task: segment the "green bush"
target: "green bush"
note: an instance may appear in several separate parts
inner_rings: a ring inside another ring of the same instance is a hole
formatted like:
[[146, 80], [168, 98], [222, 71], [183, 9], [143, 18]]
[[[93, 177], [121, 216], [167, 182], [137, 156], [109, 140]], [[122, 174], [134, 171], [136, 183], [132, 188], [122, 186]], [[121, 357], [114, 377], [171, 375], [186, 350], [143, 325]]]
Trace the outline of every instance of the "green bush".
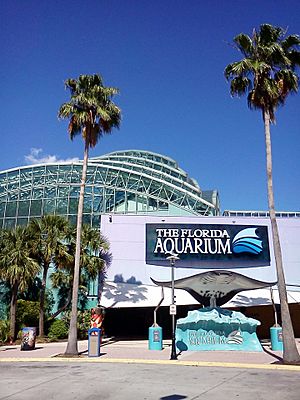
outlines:
[[84, 311], [78, 312], [78, 333], [79, 339], [87, 339], [88, 337], [88, 331], [90, 327], [91, 315], [91, 314], [90, 310], [86, 310]]
[[[91, 315], [90, 310], [86, 310], [84, 311], [78, 311], [77, 316], [77, 326], [78, 338], [81, 339], [87, 339], [88, 334], [88, 330], [90, 327], [90, 323]], [[67, 326], [69, 326], [71, 317], [71, 312], [69, 311], [64, 313], [62, 319], [66, 322]]]
[[68, 335], [68, 327], [65, 321], [58, 319], [52, 323], [49, 330], [48, 337], [51, 339], [63, 339], [67, 337]]
[[3, 282], [0, 282], [0, 320], [5, 320], [8, 318], [8, 314], [10, 298], [10, 292], [7, 285]]
[[0, 320], [0, 343], [4, 343], [8, 341], [9, 336], [10, 326], [9, 320]]
[[24, 327], [38, 327], [39, 323], [39, 302], [33, 301], [21, 300], [21, 299], [17, 301], [17, 312], [16, 321], [17, 331], [23, 328]]

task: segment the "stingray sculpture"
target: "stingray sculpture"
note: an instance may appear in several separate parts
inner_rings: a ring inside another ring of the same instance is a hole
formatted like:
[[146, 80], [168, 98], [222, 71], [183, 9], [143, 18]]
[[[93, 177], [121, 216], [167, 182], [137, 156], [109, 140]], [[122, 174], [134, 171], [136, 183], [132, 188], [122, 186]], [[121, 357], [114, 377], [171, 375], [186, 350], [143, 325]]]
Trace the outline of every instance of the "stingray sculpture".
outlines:
[[[276, 282], [264, 282], [247, 277], [241, 274], [225, 270], [215, 270], [198, 274], [188, 277], [175, 280], [174, 284], [176, 289], [184, 289], [189, 293], [200, 303], [207, 307], [219, 307], [229, 301], [238, 293], [245, 290], [250, 290], [259, 289], [272, 286], [276, 284]], [[163, 282], [157, 281], [152, 278], [150, 279], [157, 285], [165, 287], [171, 287], [172, 281]]]

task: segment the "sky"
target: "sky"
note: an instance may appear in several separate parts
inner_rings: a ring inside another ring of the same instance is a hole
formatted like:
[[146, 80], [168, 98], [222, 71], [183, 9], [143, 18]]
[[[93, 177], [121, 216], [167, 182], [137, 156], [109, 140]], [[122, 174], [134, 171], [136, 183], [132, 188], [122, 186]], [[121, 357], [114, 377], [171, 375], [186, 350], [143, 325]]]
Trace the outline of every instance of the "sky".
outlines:
[[[0, 124], [1, 144], [0, 171], [32, 163], [83, 159], [83, 143], [80, 137], [70, 142], [67, 131], [67, 121], [58, 121], [57, 112], [61, 104], [70, 98], [64, 87], [64, 81], [69, 78], [76, 78], [81, 74], [101, 73], [106, 86], [118, 87], [121, 94], [113, 99], [122, 110], [121, 128], [102, 138], [91, 152], [92, 157], [119, 150], [138, 149], [151, 151], [171, 157], [192, 177], [196, 179], [203, 190], [215, 189], [219, 192], [222, 210], [267, 210], [264, 133], [261, 112], [248, 110], [246, 98], [231, 98], [223, 72], [226, 65], [242, 57], [231, 45], [233, 37], [242, 32], [249, 34], [263, 22], [289, 29], [287, 34], [300, 34], [300, 4], [299, 0], [110, 0], [85, 1], [71, 0], [9, 0], [0, 4], [0, 25], [1, 57]], [[286, 105], [277, 111], [277, 122], [272, 131], [275, 206], [277, 210], [299, 211], [300, 185], [299, 155], [300, 151], [300, 94], [289, 97]]]

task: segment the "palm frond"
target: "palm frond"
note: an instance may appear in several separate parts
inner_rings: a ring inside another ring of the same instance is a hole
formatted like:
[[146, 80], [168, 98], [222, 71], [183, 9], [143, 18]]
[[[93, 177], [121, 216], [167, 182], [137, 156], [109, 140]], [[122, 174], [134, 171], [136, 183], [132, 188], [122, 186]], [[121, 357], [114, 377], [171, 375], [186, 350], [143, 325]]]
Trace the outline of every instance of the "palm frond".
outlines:
[[281, 43], [282, 47], [285, 52], [289, 51], [295, 47], [300, 46], [300, 36], [298, 35], [290, 35], [284, 39]]
[[287, 56], [280, 43], [274, 42], [275, 43], [271, 43], [267, 46], [259, 47], [260, 57], [262, 59], [264, 58], [271, 66], [276, 65], [289, 65], [291, 64], [290, 60]]
[[0, 275], [1, 279], [7, 282], [12, 286], [16, 284], [20, 291], [24, 291], [40, 271], [40, 265], [32, 255], [29, 238], [32, 236], [27, 227], [18, 226], [16, 229], [4, 231], [1, 235], [1, 241], [0, 248], [1, 246], [0, 263]]
[[81, 133], [82, 137], [90, 147], [94, 147], [103, 134], [111, 133], [112, 129], [119, 127], [121, 119], [121, 109], [115, 105], [112, 100], [113, 96], [119, 93], [119, 89], [112, 87], [105, 87], [102, 78], [98, 73], [93, 75], [81, 75], [76, 79], [69, 79], [65, 81], [65, 85], [66, 89], [70, 90], [71, 96], [70, 101], [61, 105], [58, 114], [59, 119], [69, 119], [68, 131], [71, 139]]
[[275, 42], [277, 42], [284, 33], [284, 32], [283, 28], [279, 27], [272, 26], [271, 24], [261, 24], [260, 27], [258, 35], [259, 41], [258, 39], [259, 44], [264, 45], [262, 46], [267, 46]]
[[292, 71], [288, 69], [284, 69], [277, 72], [274, 77], [278, 87], [279, 91], [279, 100], [282, 104], [283, 103], [285, 99], [290, 92], [294, 92], [294, 93], [298, 91], [298, 76]]
[[291, 35], [285, 38], [286, 31], [280, 27], [273, 26], [269, 24], [262, 24], [257, 32], [254, 28], [251, 39], [248, 35], [240, 34], [234, 38], [234, 43], [245, 56], [242, 60], [229, 64], [225, 69], [224, 73], [225, 77], [230, 83], [230, 91], [231, 95], [242, 95], [248, 93], [247, 99], [249, 108], [254, 109], [266, 110], [270, 113], [271, 122], [275, 121], [275, 111], [278, 106], [284, 104], [287, 94], [298, 91], [298, 77], [295, 71], [296, 67], [300, 66], [300, 52], [297, 50], [300, 43], [300, 37], [297, 35]]
[[247, 35], [242, 33], [238, 35], [233, 39], [239, 51], [241, 51], [243, 55], [247, 57], [253, 52], [253, 48], [252, 39]]
[[239, 76], [231, 80], [230, 89], [231, 95], [233, 96], [238, 95], [236, 96], [240, 96], [244, 94], [248, 91], [251, 86], [251, 80], [246, 77]]
[[291, 50], [288, 54], [288, 56], [291, 62], [291, 69], [294, 70], [298, 67], [300, 66], [300, 51], [296, 50]]
[[225, 74], [225, 78], [228, 79], [239, 76], [246, 76], [253, 72], [254, 65], [253, 64], [253, 60], [249, 59], [250, 58], [246, 58], [239, 61], [238, 61], [228, 65], [225, 69], [224, 74]]

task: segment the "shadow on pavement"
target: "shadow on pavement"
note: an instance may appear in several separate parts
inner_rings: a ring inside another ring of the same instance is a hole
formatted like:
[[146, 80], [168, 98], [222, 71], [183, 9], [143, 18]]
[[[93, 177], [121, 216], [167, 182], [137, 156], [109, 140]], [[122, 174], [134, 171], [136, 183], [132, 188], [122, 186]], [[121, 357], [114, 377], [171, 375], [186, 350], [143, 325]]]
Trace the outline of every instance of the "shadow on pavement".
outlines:
[[278, 355], [274, 354], [272, 351], [268, 350], [263, 346], [262, 347], [264, 352], [269, 355], [278, 360], [276, 361], [275, 361], [271, 364], [282, 364], [283, 362], [283, 358]]

